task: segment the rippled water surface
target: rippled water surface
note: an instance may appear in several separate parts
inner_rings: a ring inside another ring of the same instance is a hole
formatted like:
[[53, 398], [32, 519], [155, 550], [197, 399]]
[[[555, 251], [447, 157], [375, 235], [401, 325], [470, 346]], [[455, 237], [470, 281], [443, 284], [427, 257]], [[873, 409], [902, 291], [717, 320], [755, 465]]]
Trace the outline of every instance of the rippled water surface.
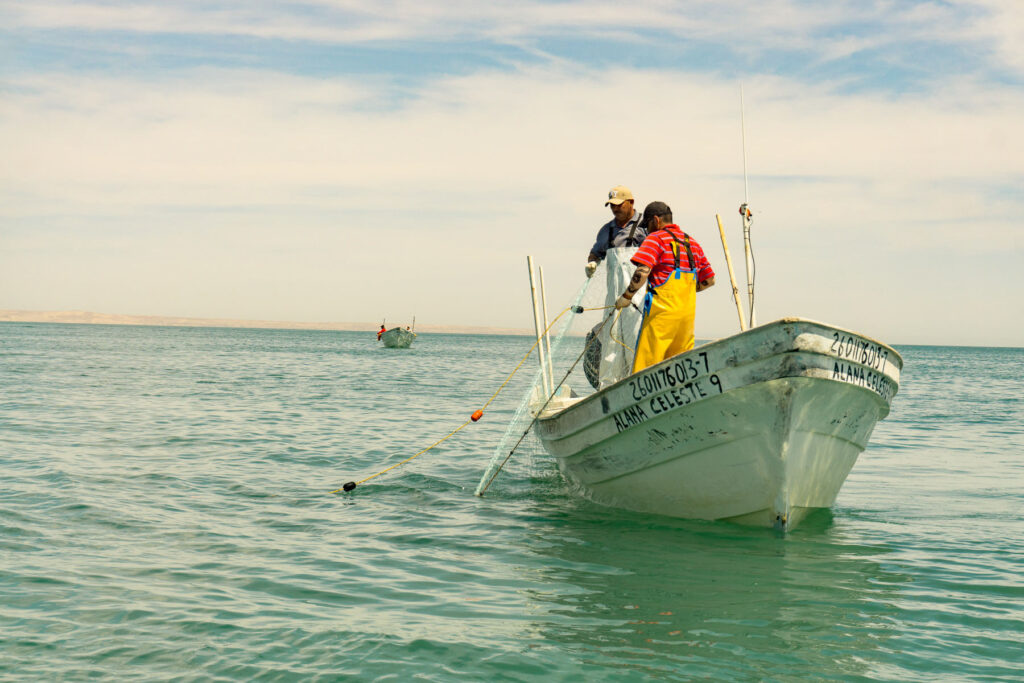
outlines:
[[342, 495], [329, 492], [409, 457], [463, 423], [495, 390], [531, 345], [528, 338], [421, 334], [410, 350], [383, 349], [370, 333], [0, 323], [0, 680], [424, 680], [1021, 681], [1024, 658], [1024, 350], [902, 346], [906, 366], [892, 413], [877, 429], [830, 512], [815, 514], [790, 535], [717, 523], [692, 522], [606, 509], [571, 496], [554, 467], [542, 460], [501, 475], [482, 500], [472, 494], [523, 388], [516, 380], [478, 422], [408, 464]]

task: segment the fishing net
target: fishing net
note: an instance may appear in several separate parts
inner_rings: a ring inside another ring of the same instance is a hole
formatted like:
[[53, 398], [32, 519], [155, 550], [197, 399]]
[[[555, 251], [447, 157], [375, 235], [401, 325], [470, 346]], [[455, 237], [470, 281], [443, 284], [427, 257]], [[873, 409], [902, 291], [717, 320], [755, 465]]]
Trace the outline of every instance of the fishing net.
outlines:
[[587, 396], [630, 374], [635, 346], [640, 327], [643, 290], [634, 297], [634, 305], [616, 313], [613, 302], [626, 288], [635, 268], [629, 260], [636, 250], [635, 246], [609, 249], [592, 278], [586, 280], [572, 301], [564, 308], [555, 308], [544, 349], [546, 373], [541, 371], [537, 361], [538, 348], [533, 349], [529, 361], [537, 368], [502, 436], [497, 443], [489, 464], [476, 490], [480, 496], [493, 485], [500, 486], [500, 482], [521, 482], [547, 475], [554, 471], [554, 465], [532, 428], [536, 413], [550, 400], [552, 405]]

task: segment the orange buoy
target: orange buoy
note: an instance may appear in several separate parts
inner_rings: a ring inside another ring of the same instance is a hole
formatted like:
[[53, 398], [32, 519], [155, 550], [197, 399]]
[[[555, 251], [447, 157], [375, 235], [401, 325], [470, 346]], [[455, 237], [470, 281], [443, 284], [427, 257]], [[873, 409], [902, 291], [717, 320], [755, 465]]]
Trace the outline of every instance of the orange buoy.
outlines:
[[483, 415], [483, 411], [481, 410], [477, 410], [471, 415], [471, 419], [473, 422], [477, 422]]

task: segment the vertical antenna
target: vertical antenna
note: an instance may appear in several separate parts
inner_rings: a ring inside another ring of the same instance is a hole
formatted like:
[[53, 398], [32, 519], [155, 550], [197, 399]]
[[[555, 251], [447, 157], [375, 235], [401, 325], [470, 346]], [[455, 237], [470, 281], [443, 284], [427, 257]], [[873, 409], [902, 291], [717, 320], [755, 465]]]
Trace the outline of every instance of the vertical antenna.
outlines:
[[752, 213], [749, 208], [747, 167], [745, 147], [745, 121], [742, 83], [740, 89], [741, 121], [741, 132], [744, 180], [744, 201], [739, 210], [742, 219], [746, 267], [750, 328], [756, 327], [754, 301], [754, 291], [755, 265], [750, 240], [750, 229], [752, 221]]
[[747, 167], [745, 149], [745, 127], [744, 110], [743, 91], [742, 84], [740, 84], [741, 125], [741, 134], [743, 163], [744, 185], [744, 204], [749, 203], [748, 194], [748, 184]]

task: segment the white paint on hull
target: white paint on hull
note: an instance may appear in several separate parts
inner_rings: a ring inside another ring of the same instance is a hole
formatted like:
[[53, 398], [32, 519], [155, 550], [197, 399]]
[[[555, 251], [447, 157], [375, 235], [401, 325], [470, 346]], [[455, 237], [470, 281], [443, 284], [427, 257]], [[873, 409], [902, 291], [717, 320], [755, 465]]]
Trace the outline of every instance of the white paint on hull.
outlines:
[[413, 332], [397, 327], [386, 331], [381, 336], [381, 340], [386, 347], [391, 348], [409, 348], [416, 336]]

